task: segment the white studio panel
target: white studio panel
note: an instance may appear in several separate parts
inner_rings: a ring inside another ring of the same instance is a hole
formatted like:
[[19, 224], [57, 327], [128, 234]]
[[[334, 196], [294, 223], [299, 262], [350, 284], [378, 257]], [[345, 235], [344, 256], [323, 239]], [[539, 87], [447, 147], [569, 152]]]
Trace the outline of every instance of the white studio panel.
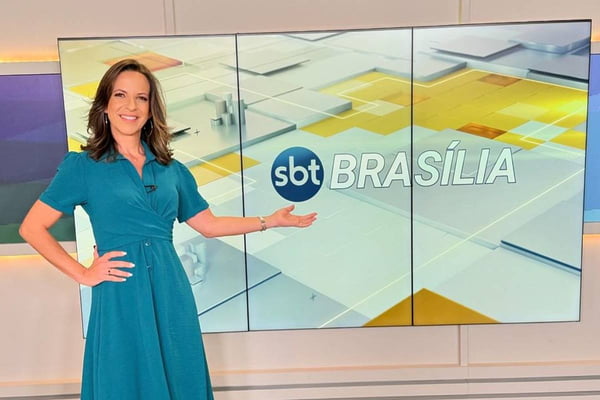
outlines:
[[250, 370], [277, 370], [313, 368], [343, 368], [347, 367], [362, 368], [389, 366], [444, 365], [458, 365], [458, 329], [454, 326], [437, 326], [435, 327], [409, 327], [311, 330], [289, 331], [271, 331], [206, 335], [204, 337], [209, 365], [212, 371]]
[[49, 2], [29, 0], [8, 3], [0, 15], [0, 60], [12, 61], [23, 60], [58, 59], [57, 38], [62, 37], [124, 36], [133, 35], [157, 35], [165, 33], [165, 13], [163, 0], [137, 0], [133, 1], [107, 0], [100, 3], [85, 2], [74, 0], [60, 0]]
[[[60, 382], [67, 380], [71, 381], [79, 379], [81, 375], [81, 362], [84, 343], [81, 336], [81, 317], [77, 284], [54, 268], [39, 256], [18, 256], [16, 257], [0, 257], [0, 315], [2, 319], [2, 328], [0, 334], [0, 398], [4, 395], [9, 395], [11, 388], [15, 390], [14, 395], [21, 394], [18, 390], [18, 386], [41, 384], [50, 381]], [[5, 385], [8, 381], [13, 383]]]
[[60, 73], [60, 67], [58, 62], [54, 61], [48, 61], [46, 62], [28, 62], [0, 63], [0, 75], [12, 75], [35, 74], [49, 74]]
[[518, 0], [506, 0], [502, 1], [492, 0], [463, 0], [463, 14], [469, 18], [461, 21], [467, 23], [496, 22], [527, 21], [559, 20], [572, 19], [593, 19], [592, 27], [593, 37], [600, 32], [600, 8], [597, 0], [574, 0], [569, 2], [559, 1], [533, 0], [526, 1]]
[[458, 22], [459, 0], [444, 1], [434, 0], [385, 0], [359, 1], [337, 0], [288, 0], [284, 1], [268, 0], [259, 0], [247, 2], [238, 1], [224, 6], [222, 2], [199, 2], [195, 0], [175, 0], [174, 5], [175, 26], [177, 34], [208, 33], [271, 32], [347, 29], [377, 27], [394, 27], [442, 24], [454, 24]]

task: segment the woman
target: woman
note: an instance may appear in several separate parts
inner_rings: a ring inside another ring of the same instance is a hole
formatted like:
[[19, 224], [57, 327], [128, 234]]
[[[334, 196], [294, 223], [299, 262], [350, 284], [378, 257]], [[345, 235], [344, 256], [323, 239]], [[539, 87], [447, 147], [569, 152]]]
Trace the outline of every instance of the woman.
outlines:
[[[50, 185], [26, 216], [20, 229], [21, 235], [46, 259], [80, 284], [92, 286], [92, 307], [86, 342], [81, 399], [158, 400], [213, 399], [195, 304], [189, 283], [172, 244], [172, 227], [175, 219], [186, 223], [206, 237], [243, 234], [280, 226], [308, 227], [316, 219], [315, 213], [301, 216], [291, 214], [293, 206], [281, 209], [266, 217], [215, 217], [199, 194], [192, 174], [180, 163], [172, 158], [164, 108], [158, 81], [146, 67], [134, 60], [123, 60], [112, 66], [102, 78], [88, 116], [88, 129], [91, 135], [82, 153], [68, 153]], [[90, 216], [97, 247], [92, 265], [87, 269], [70, 256], [47, 231], [64, 213], [72, 214], [76, 205], [81, 205]]]

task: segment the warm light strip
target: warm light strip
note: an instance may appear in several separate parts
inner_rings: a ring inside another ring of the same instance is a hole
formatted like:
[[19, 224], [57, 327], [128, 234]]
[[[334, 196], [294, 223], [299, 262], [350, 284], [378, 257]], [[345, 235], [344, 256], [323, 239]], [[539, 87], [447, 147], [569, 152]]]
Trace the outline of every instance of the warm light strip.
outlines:
[[15, 56], [9, 57], [5, 56], [0, 58], [0, 63], [19, 63], [40, 62], [57, 62], [60, 60], [56, 54], [47, 54], [43, 55], [39, 54], [41, 55]]
[[[54, 53], [50, 54], [47, 53], [43, 54], [37, 54], [32, 54], [20, 56], [8, 56], [0, 57], [0, 63], [9, 63], [42, 62], [58, 62], [59, 58], [57, 54]], [[600, 32], [596, 32], [592, 34], [591, 41], [592, 43], [596, 42], [600, 42]]]
[[[4, 263], [5, 262], [16, 261], [21, 260], [19, 261], [34, 260], [40, 260], [44, 258], [41, 255], [37, 254], [32, 254], [28, 255], [16, 255], [0, 256], [0, 264]], [[78, 254], [74, 253], [67, 253], [71, 256], [76, 259]]]
[[40, 380], [30, 380], [16, 381], [0, 382], [0, 387], [24, 386], [41, 385], [55, 385], [76, 384], [80, 384], [82, 379], [76, 378], [68, 378], [66, 379]]

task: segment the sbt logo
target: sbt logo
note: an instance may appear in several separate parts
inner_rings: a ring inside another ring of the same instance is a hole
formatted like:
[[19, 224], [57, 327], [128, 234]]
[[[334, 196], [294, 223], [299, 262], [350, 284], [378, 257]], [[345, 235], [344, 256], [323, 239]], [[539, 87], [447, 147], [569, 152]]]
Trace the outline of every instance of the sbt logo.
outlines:
[[281, 196], [287, 200], [295, 202], [300, 202], [305, 201], [313, 197], [320, 189], [323, 183], [323, 177], [324, 175], [322, 162], [316, 154], [307, 148], [301, 147], [293, 147], [285, 150], [276, 157], [273, 163], [271, 171], [271, 178], [274, 188]]

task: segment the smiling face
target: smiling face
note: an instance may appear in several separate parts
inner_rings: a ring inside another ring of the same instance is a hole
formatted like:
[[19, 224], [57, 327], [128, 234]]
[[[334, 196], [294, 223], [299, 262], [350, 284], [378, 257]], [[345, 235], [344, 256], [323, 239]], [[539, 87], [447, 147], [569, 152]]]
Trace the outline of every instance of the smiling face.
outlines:
[[118, 140], [119, 136], [136, 136], [140, 137], [142, 128], [147, 121], [151, 117], [150, 110], [150, 86], [146, 77], [142, 74], [136, 71], [127, 70], [120, 73], [115, 80], [109, 100], [105, 110], [110, 122], [111, 132], [114, 138]]

